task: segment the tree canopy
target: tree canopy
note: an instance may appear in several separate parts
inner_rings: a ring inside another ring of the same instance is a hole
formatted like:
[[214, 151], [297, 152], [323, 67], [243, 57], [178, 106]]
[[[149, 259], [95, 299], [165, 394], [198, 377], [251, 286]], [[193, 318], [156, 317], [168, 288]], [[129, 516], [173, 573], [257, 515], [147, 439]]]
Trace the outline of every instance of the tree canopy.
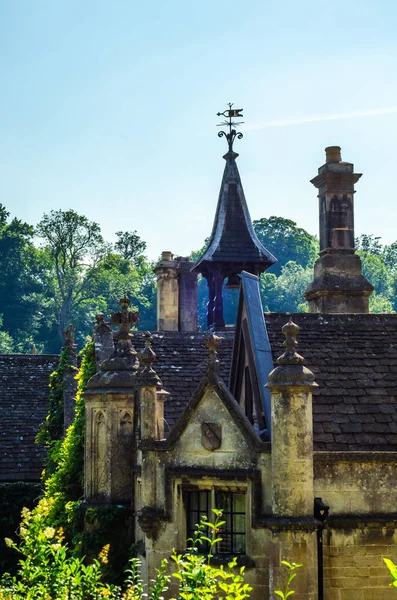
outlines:
[[297, 226], [296, 222], [281, 217], [271, 216], [272, 217], [255, 220], [253, 224], [256, 234], [263, 245], [277, 258], [278, 262], [270, 268], [270, 272], [275, 273], [278, 277], [281, 273], [283, 268], [288, 262], [292, 261], [304, 268], [313, 266], [317, 256], [318, 250], [318, 242], [315, 236], [311, 235], [305, 230]]
[[[152, 265], [145, 256], [146, 244], [135, 230], [117, 232], [114, 245], [104, 241], [99, 224], [72, 210], [54, 210], [43, 216], [36, 229], [27, 223], [12, 217], [5, 207], [0, 204], [0, 352], [31, 352], [34, 345], [38, 352], [57, 353], [63, 342], [62, 331], [71, 321], [75, 326], [76, 336], [79, 347], [83, 347], [87, 335], [91, 333], [96, 314], [116, 309], [118, 298], [127, 293], [135, 309], [140, 311], [140, 329], [153, 329], [156, 321], [156, 283]], [[313, 266], [318, 250], [318, 240], [291, 220], [274, 216], [254, 221], [254, 228], [260, 240], [278, 259], [278, 263], [261, 275], [260, 286], [264, 311], [306, 311], [307, 307], [303, 294], [313, 276]], [[356, 240], [357, 251], [361, 258], [364, 276], [375, 286], [375, 292], [370, 298], [370, 311], [375, 312], [397, 312], [397, 241], [389, 245], [383, 245], [380, 237], [365, 233]], [[238, 299], [238, 290], [224, 290], [224, 313], [227, 324], [235, 322]], [[199, 322], [205, 329], [208, 294], [207, 282], [199, 277]], [[205, 250], [208, 238], [202, 249], [191, 254], [191, 259], [196, 260]]]

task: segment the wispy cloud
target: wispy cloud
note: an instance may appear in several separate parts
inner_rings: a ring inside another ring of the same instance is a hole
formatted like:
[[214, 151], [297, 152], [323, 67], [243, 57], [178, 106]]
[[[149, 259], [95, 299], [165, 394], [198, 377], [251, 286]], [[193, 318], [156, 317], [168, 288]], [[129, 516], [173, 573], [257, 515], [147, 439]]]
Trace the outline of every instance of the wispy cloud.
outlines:
[[296, 118], [273, 120], [250, 124], [245, 125], [242, 129], [246, 131], [259, 130], [274, 127], [283, 127], [293, 125], [300, 125], [310, 123], [347, 119], [363, 117], [378, 116], [393, 114], [397, 114], [397, 107], [387, 107], [389, 108], [371, 109], [365, 109], [349, 112], [324, 115], [308, 115]]

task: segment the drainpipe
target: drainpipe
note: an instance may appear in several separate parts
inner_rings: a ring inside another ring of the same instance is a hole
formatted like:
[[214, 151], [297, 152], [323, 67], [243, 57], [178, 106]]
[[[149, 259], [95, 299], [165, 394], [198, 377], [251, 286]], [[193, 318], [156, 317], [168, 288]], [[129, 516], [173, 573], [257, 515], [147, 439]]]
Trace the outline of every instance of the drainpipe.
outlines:
[[318, 497], [314, 499], [314, 518], [318, 520], [321, 524], [319, 526], [317, 530], [317, 548], [318, 570], [318, 600], [324, 600], [324, 587], [323, 564], [323, 529], [324, 529], [326, 520], [329, 514], [329, 507], [323, 503], [322, 499]]

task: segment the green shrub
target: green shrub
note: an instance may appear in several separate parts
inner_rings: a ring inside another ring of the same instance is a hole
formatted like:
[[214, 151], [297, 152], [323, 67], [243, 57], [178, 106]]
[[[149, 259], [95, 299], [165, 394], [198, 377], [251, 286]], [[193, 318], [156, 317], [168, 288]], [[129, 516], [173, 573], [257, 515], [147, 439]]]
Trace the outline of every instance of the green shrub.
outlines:
[[[34, 515], [29, 509], [24, 509], [20, 532], [20, 545], [8, 539], [7, 543], [21, 554], [17, 576], [4, 575], [0, 582], [0, 600], [144, 600], [160, 600], [167, 589], [170, 579], [168, 572], [169, 562], [163, 559], [156, 577], [147, 593], [139, 573], [139, 560], [132, 559], [125, 575], [123, 586], [103, 583], [104, 574], [108, 560], [109, 544], [103, 548], [98, 558], [88, 565], [84, 564], [83, 558], [75, 556], [65, 541], [62, 528], [57, 529], [46, 525], [46, 514], [45, 505], [47, 500], [43, 498], [42, 505], [43, 510]], [[223, 524], [220, 511], [214, 511], [217, 517], [213, 523], [204, 518], [200, 523], [189, 548], [181, 555], [172, 554], [172, 559], [176, 565], [174, 576], [179, 582], [178, 599], [191, 600], [243, 600], [248, 597], [252, 588], [244, 581], [244, 567], [235, 573], [236, 560], [231, 561], [228, 568], [211, 566], [212, 549], [219, 540], [219, 529]], [[204, 540], [210, 543], [210, 552], [208, 556], [200, 555], [199, 550]], [[204, 534], [208, 527], [211, 533], [211, 539]]]

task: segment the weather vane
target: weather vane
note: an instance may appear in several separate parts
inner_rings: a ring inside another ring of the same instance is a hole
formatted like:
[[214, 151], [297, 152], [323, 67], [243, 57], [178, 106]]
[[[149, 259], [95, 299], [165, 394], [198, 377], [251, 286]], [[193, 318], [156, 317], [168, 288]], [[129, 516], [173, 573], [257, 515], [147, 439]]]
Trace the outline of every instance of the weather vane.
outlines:
[[242, 132], [237, 133], [235, 127], [242, 124], [242, 121], [239, 122], [233, 121], [233, 118], [238, 118], [243, 117], [242, 113], [243, 109], [233, 109], [233, 103], [228, 103], [229, 109], [222, 112], [217, 113], [217, 116], [224, 116], [227, 120], [217, 125], [223, 127], [224, 126], [229, 127], [229, 132], [221, 131], [218, 134], [219, 138], [225, 136], [227, 140], [229, 148], [229, 152], [233, 152], [233, 145], [235, 138], [241, 139], [243, 136]]

